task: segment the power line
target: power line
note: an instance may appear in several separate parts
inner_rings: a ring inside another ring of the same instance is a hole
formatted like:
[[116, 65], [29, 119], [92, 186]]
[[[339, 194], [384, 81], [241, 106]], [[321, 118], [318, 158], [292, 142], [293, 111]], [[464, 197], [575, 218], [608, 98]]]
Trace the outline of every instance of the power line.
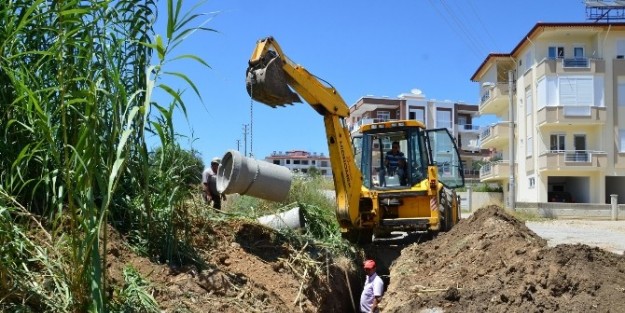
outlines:
[[493, 49], [490, 49], [491, 52], [497, 50], [498, 46], [497, 42], [492, 35], [488, 30], [483, 21], [480, 17], [477, 11], [471, 2], [472, 1], [467, 1], [466, 3], [468, 4], [471, 9], [473, 13], [473, 14], [482, 28], [493, 45]]
[[[454, 21], [456, 23], [457, 27], [453, 25], [444, 13], [438, 8], [433, 0], [429, 0], [431, 5], [437, 13], [458, 36], [467, 46], [476, 57], [480, 59], [484, 55], [480, 52], [480, 48], [472, 41], [470, 33], [466, 29], [456, 17]], [[441, 4], [444, 6], [446, 11], [451, 15], [454, 15], [444, 2], [441, 0]]]

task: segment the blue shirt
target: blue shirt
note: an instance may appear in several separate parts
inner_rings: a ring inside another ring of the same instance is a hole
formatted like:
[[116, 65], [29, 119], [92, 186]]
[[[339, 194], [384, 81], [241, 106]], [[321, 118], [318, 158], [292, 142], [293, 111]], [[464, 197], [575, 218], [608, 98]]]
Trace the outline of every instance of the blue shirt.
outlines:
[[392, 153], [392, 151], [388, 151], [386, 154], [385, 160], [386, 160], [389, 170], [393, 170], [397, 168], [399, 165], [400, 160], [404, 160], [405, 162], [405, 157], [403, 152], [399, 152], [396, 154]]

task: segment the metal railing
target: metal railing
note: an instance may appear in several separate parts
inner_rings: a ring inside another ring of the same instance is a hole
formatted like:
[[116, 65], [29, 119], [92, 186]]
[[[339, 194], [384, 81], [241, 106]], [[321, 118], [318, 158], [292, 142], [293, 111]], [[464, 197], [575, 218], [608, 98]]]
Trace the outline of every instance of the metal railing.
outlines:
[[490, 92], [490, 90], [487, 90], [481, 97], [481, 101], [480, 103], [482, 104], [489, 100], [491, 95]]
[[589, 59], [587, 58], [566, 58], [562, 59], [562, 64], [563, 68], [589, 68], [590, 66]]
[[480, 127], [478, 125], [466, 124], [457, 124], [459, 130], [480, 130]]
[[596, 151], [584, 150], [550, 150], [549, 153], [554, 153], [564, 154], [564, 161], [567, 162], [575, 162], [586, 163], [591, 161], [592, 159], [592, 153]]

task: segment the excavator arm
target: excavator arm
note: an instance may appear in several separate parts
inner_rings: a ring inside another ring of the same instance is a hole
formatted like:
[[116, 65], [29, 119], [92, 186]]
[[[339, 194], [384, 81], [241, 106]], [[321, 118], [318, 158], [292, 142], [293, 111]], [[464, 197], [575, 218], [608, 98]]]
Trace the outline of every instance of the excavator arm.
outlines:
[[316, 77], [307, 71], [304, 67], [295, 64], [289, 60], [273, 37], [269, 37], [258, 41], [250, 59], [246, 77], [246, 89], [254, 100], [273, 107], [301, 102], [300, 97], [323, 116], [336, 194], [337, 207], [336, 216], [342, 228], [350, 228], [359, 224], [359, 202], [362, 183], [362, 176], [355, 163], [350, 134], [343, 119], [349, 115], [349, 108], [336, 89], [325, 85]]

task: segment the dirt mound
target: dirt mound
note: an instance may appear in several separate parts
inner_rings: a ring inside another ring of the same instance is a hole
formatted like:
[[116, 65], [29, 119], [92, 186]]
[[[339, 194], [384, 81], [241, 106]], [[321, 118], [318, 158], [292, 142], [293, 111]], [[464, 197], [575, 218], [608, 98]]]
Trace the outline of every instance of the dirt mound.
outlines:
[[496, 206], [481, 208], [469, 218], [462, 221], [448, 233], [442, 234], [432, 241], [406, 248], [391, 266], [391, 283], [384, 297], [383, 306], [384, 312], [605, 312], [625, 312], [623, 301], [625, 297], [625, 257], [585, 245], [562, 245], [552, 248], [546, 247], [546, 241], [538, 236], [519, 221]]
[[125, 266], [131, 265], [147, 280], [151, 283], [154, 296], [163, 312], [352, 312], [350, 293], [346, 283], [347, 277], [354, 277], [355, 271], [349, 260], [332, 260], [311, 245], [296, 248], [274, 231], [261, 225], [243, 222], [226, 221], [218, 224], [193, 225], [197, 232], [193, 237], [193, 243], [205, 265], [174, 267], [152, 262], [148, 259], [137, 255], [125, 244], [124, 240], [113, 232], [108, 245], [108, 272], [112, 286], [123, 286], [122, 270]]

